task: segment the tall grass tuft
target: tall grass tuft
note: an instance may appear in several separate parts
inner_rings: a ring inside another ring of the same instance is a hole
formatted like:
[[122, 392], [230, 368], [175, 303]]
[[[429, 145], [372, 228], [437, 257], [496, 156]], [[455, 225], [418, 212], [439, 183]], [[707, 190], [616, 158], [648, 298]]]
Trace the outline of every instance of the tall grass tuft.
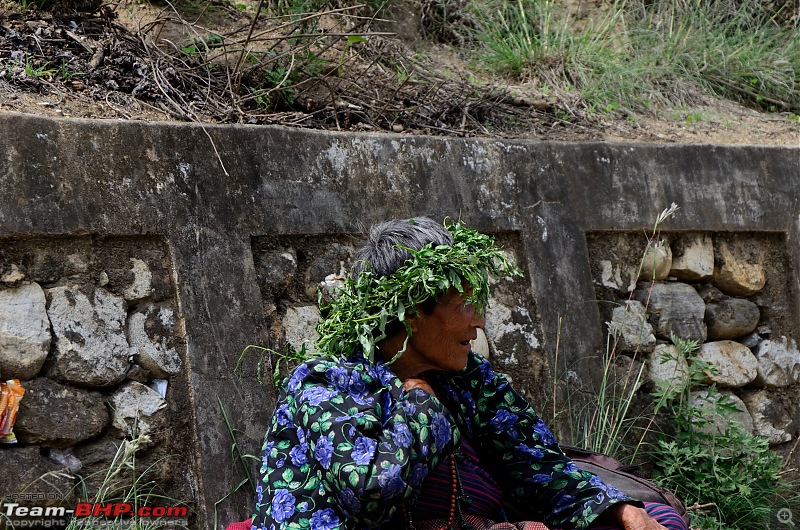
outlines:
[[[605, 351], [600, 358], [601, 375], [598, 388], [592, 401], [583, 406], [576, 405], [569, 394], [563, 411], [558, 411], [556, 400], [558, 380], [558, 373], [554, 378], [554, 396], [553, 417], [559, 418], [566, 414], [570, 442], [581, 447], [613, 456], [619, 460], [632, 462], [645, 444], [646, 432], [654, 426], [650, 416], [645, 415], [648, 411], [635, 406], [638, 391], [644, 382], [644, 364], [636, 365], [631, 359], [624, 368], [616, 361], [622, 356], [618, 351], [619, 335], [615, 327], [609, 324]], [[658, 214], [651, 231], [646, 234], [646, 242], [639, 266], [638, 277], [647, 276], [641, 272], [647, 265], [648, 249], [660, 240], [661, 226], [680, 208], [674, 203]], [[649, 411], [661, 405], [657, 402], [649, 407]], [[557, 344], [555, 365], [559, 366]], [[632, 359], [638, 359], [637, 351]]]
[[618, 108], [638, 112], [665, 105], [689, 103], [700, 93], [706, 93], [770, 111], [798, 111], [800, 104], [800, 30], [784, 11], [792, 8], [788, 2], [776, 12], [768, 11], [760, 0], [651, 0], [617, 0], [601, 19], [578, 22], [561, 6], [550, 0], [474, 0], [471, 6], [480, 21], [475, 39], [482, 44], [475, 52], [489, 68], [519, 80], [534, 80], [550, 89], [576, 91], [587, 108], [597, 110]]
[[[146, 505], [175, 506], [187, 506], [184, 502], [172, 498], [162, 493], [155, 481], [150, 479], [155, 463], [143, 469], [137, 463], [137, 456], [151, 440], [148, 435], [134, 433], [133, 437], [122, 441], [108, 467], [103, 470], [88, 476], [78, 476], [78, 481], [75, 487], [81, 502], [104, 504], [109, 503], [129, 503], [132, 507], [131, 515], [93, 519], [72, 518], [65, 530], [73, 530], [99, 528], [118, 526], [140, 530], [147, 530], [164, 527], [165, 519], [145, 517], [138, 515], [138, 509]], [[171, 528], [186, 528], [181, 521], [170, 519]], [[99, 485], [94, 485], [95, 481], [99, 481]]]

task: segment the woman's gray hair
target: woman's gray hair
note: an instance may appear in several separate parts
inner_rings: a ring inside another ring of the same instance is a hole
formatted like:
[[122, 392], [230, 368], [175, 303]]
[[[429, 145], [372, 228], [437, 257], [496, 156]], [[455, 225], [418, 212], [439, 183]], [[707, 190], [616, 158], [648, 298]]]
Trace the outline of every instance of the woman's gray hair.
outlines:
[[369, 231], [366, 243], [356, 252], [355, 261], [351, 274], [353, 278], [357, 278], [363, 270], [369, 268], [379, 277], [389, 276], [398, 270], [411, 257], [411, 253], [404, 247], [419, 250], [429, 243], [436, 245], [452, 245], [453, 239], [452, 234], [441, 224], [427, 217], [416, 217], [402, 220], [396, 219], [383, 222], [371, 227]]

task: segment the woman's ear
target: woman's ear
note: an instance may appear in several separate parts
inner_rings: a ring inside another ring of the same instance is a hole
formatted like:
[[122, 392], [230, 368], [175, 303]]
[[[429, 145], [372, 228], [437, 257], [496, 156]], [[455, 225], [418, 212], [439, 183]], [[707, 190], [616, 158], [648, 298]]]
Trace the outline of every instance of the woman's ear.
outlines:
[[416, 332], [419, 326], [420, 319], [423, 318], [421, 314], [422, 313], [418, 313], [413, 315], [406, 315], [405, 320], [408, 324], [411, 330], [412, 335]]

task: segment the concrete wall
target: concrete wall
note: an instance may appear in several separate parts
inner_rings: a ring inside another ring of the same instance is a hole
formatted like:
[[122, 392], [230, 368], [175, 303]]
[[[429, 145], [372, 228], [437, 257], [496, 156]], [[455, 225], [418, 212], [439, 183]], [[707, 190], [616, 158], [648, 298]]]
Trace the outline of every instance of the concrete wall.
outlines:
[[[269, 305], [256, 263], [277, 244], [319, 245], [327, 239], [342, 241], [376, 220], [425, 214], [437, 218], [460, 215], [471, 227], [497, 234], [510, 244], [528, 275], [525, 283], [516, 287], [517, 299], [529, 298], [538, 351], [552, 364], [557, 338], [561, 362], [575, 370], [579, 380], [588, 386], [597, 374], [590, 356], [603, 349], [603, 324], [596, 301], [586, 233], [638, 231], [651, 227], [657, 213], [674, 201], [682, 210], [667, 226], [672, 231], [774, 233], [784, 244], [791, 265], [785, 280], [797, 294], [800, 265], [800, 149], [785, 148], [497, 141], [345, 134], [264, 127], [207, 126], [105, 121], [55, 120], [4, 113], [0, 119], [0, 245], [29, 238], [126, 237], [132, 243], [158, 240], [167, 250], [176, 311], [190, 406], [181, 409], [194, 427], [184, 446], [195, 454], [199, 527], [211, 527], [215, 512], [222, 524], [246, 515], [250, 494], [234, 495], [217, 504], [244, 475], [230, 457], [231, 442], [218, 405], [221, 401], [246, 453], [257, 453], [274, 397], [271, 387], [259, 385], [251, 374], [241, 380], [232, 374], [240, 353], [249, 344], [275, 344], [274, 329], [264, 310]], [[795, 331], [800, 302], [795, 295], [789, 308]], [[545, 396], [548, 388], [541, 388], [531, 396]], [[527, 362], [516, 360], [523, 373]]]

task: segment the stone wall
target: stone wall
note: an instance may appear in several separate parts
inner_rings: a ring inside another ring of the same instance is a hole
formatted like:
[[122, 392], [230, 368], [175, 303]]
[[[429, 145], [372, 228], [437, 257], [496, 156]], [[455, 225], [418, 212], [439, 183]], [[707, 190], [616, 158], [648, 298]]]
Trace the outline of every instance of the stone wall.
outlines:
[[[495, 285], [484, 348], [546, 416], [552, 416], [553, 374], [564, 374], [573, 386], [589, 394], [598, 381], [597, 359], [605, 349], [605, 322], [614, 318], [597, 299], [625, 302], [630, 278], [618, 242], [646, 230], [664, 207], [675, 201], [682, 210], [663, 227], [677, 263], [694, 241], [712, 241], [715, 267], [729, 261], [724, 246], [745, 265], [763, 266], [765, 285], [752, 294], [732, 289], [717, 278], [682, 278], [674, 265], [662, 284], [666, 301], [678, 290], [695, 301], [694, 330], [700, 326], [701, 299], [705, 338], [731, 308], [758, 320], [754, 330], [732, 339], [712, 334], [711, 343], [728, 340], [754, 351], [756, 378], [730, 390], [750, 404], [755, 428], [774, 439], [781, 451], [798, 438], [797, 385], [792, 361], [797, 355], [800, 249], [800, 150], [787, 148], [493, 141], [322, 132], [274, 128], [45, 119], [0, 113], [0, 331], [0, 369], [4, 378], [19, 374], [28, 389], [18, 421], [19, 444], [0, 448], [1, 468], [22, 470], [16, 483], [0, 482], [0, 496], [11, 494], [46, 471], [68, 472], [80, 463], [82, 473], [109, 466], [116, 445], [130, 437], [128, 417], [139, 393], [152, 397], [152, 416], [141, 419], [153, 438], [140, 457], [167, 464], [156, 468], [158, 485], [193, 508], [193, 528], [211, 528], [246, 516], [252, 502], [242, 461], [231, 450], [233, 433], [240, 453], [257, 455], [275, 397], [270, 384], [274, 359], [246, 349], [249, 344], [280, 349], [285, 340], [302, 342], [314, 317], [314, 289], [343, 273], [363, 227], [387, 218], [426, 215], [440, 219], [460, 216], [469, 226], [496, 235], [526, 272], [525, 280]], [[777, 402], [791, 419], [781, 423], [769, 412]], [[152, 389], [160, 378], [168, 381], [165, 399]], [[66, 411], [57, 423], [70, 429], [46, 427], [58, 411]], [[665, 336], [654, 320], [654, 349]], [[764, 358], [777, 364], [758, 376]], [[758, 423], [758, 413], [777, 433]], [[762, 395], [773, 404], [758, 405]]]
[[[149, 469], [144, 481], [157, 481], [159, 491], [169, 491], [174, 498], [191, 498], [191, 464], [173, 438], [193, 439], [192, 418], [180, 412], [187, 407], [187, 380], [183, 368], [184, 346], [170, 272], [172, 267], [162, 239], [150, 238], [35, 237], [22, 239], [6, 238], [0, 244], [0, 378], [21, 380], [26, 390], [14, 429], [18, 444], [0, 449], [0, 491], [21, 493], [23, 489], [74, 504], [84, 487], [93, 493], [102, 485], [114, 458], [126, 440], [138, 439], [147, 450], [139, 453], [139, 469]], [[126, 472], [104, 487], [131, 486], [136, 477]], [[82, 476], [82, 483], [68, 475]]]
[[[687, 359], [672, 343], [674, 337], [696, 341], [699, 346], [693, 357], [714, 368], [707, 372], [705, 385], [714, 385], [742, 411], [736, 418], [749, 432], [765, 437], [778, 452], [788, 457], [795, 446], [800, 410], [800, 353], [797, 346], [799, 320], [794, 302], [798, 296], [796, 282], [792, 281], [792, 269], [785, 238], [779, 234], [747, 233], [664, 232], [650, 241], [641, 234], [621, 233], [591, 233], [588, 238], [591, 266], [603, 318], [608, 324], [616, 351], [646, 364], [646, 379], [676, 385], [688, 377]], [[692, 399], [701, 406], [709, 406], [707, 389], [701, 385], [692, 391]]]

